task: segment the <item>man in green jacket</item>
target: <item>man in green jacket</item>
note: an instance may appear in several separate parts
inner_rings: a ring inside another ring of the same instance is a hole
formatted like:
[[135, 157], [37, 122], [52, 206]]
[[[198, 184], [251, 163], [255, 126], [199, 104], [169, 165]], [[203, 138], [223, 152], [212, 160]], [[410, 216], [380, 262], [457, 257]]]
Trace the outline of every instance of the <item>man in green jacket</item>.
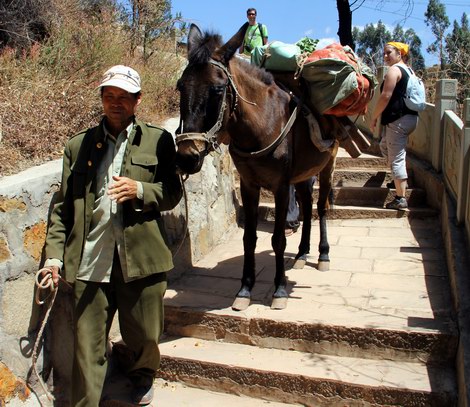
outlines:
[[166, 288], [166, 272], [173, 268], [172, 255], [167, 245], [161, 212], [173, 209], [181, 199], [182, 187], [174, 165], [175, 147], [171, 134], [163, 129], [144, 123], [135, 117], [136, 110], [141, 101], [140, 75], [130, 67], [119, 65], [108, 69], [99, 85], [104, 115], [99, 125], [77, 134], [68, 141], [64, 151], [61, 189], [52, 210], [45, 248], [46, 259], [45, 266], [51, 272], [55, 285], [59, 280], [59, 274], [74, 286], [75, 300], [74, 316], [75, 328], [75, 350], [73, 368], [71, 404], [75, 406], [99, 406], [107, 368], [106, 351], [109, 329], [117, 310], [122, 338], [136, 358], [128, 373], [134, 385], [132, 397], [134, 403], [143, 405], [151, 403], [153, 396], [152, 383], [160, 362], [158, 343], [163, 327], [163, 298]]

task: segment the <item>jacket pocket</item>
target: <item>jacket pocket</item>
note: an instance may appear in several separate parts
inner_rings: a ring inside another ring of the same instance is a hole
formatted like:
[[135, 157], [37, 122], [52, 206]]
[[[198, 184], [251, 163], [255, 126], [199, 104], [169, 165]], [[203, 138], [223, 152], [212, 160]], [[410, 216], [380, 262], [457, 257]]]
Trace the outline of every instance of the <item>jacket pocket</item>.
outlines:
[[127, 176], [132, 179], [140, 181], [148, 182], [152, 182], [154, 178], [155, 173], [158, 160], [156, 156], [148, 154], [136, 154], [131, 157], [131, 165], [128, 169], [129, 173]]

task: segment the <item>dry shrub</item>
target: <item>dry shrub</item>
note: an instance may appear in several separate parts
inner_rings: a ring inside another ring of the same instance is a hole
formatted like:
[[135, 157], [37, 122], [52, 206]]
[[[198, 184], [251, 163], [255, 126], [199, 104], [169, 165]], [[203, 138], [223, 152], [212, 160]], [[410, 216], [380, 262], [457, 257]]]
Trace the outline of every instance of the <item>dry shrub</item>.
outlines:
[[181, 74], [182, 70], [186, 63], [186, 59], [176, 53], [175, 47], [175, 43], [169, 40], [165, 41], [161, 40], [156, 44], [158, 51], [153, 54], [144, 64], [136, 62], [137, 69], [141, 74], [143, 93], [143, 101], [140, 108], [140, 114], [144, 119], [155, 123], [159, 123], [173, 113], [178, 112], [179, 106], [179, 95], [176, 89], [176, 83]]
[[139, 114], [144, 120], [159, 123], [177, 110], [178, 97], [174, 88], [182, 65], [182, 59], [176, 55], [174, 42], [162, 41], [157, 44], [156, 52], [148, 59], [144, 61], [141, 55], [129, 55], [130, 47], [127, 34], [117, 22], [114, 9], [105, 9], [95, 18], [85, 15], [73, 0], [58, 1], [57, 20], [48, 41], [41, 45], [35, 45], [19, 56], [14, 49], [0, 49], [0, 159], [0, 176], [16, 173], [28, 167], [61, 157], [64, 144], [71, 135], [98, 122], [101, 115], [101, 103], [97, 89], [102, 73], [112, 65], [125, 64], [134, 67], [142, 76], [144, 98]]

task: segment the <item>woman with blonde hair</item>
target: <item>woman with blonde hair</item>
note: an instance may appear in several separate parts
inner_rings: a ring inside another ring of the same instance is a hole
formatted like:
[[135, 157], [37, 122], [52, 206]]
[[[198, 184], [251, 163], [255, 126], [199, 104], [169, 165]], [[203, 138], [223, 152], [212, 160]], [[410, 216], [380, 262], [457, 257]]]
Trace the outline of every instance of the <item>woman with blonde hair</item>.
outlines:
[[399, 42], [388, 42], [384, 48], [384, 61], [389, 67], [381, 87], [381, 93], [372, 117], [371, 130], [375, 130], [379, 116], [381, 116], [380, 124], [383, 126], [381, 136], [380, 147], [382, 154], [387, 160], [390, 166], [394, 185], [389, 185], [396, 188], [396, 196], [392, 201], [386, 204], [387, 209], [405, 210], [408, 206], [406, 196], [407, 181], [406, 158], [406, 147], [408, 135], [415, 130], [418, 120], [418, 113], [408, 108], [404, 101], [409, 75], [405, 67], [408, 60], [409, 45]]

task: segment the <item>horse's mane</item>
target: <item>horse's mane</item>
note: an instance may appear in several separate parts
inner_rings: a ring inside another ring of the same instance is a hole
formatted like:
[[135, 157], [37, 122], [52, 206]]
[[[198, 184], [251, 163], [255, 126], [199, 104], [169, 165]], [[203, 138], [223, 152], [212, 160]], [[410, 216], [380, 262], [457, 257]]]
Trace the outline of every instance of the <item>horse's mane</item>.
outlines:
[[222, 46], [222, 38], [219, 34], [211, 32], [205, 32], [203, 36], [196, 38], [192, 47], [190, 54], [188, 56], [188, 61], [190, 65], [204, 64], [208, 62], [211, 56], [215, 49]]
[[[223, 45], [222, 38], [220, 34], [208, 31], [204, 33], [204, 35], [196, 39], [191, 52], [188, 56], [188, 61], [189, 65], [195, 65], [208, 63], [209, 60], [215, 50]], [[258, 79], [267, 85], [270, 85], [274, 83], [274, 79], [271, 73], [250, 64], [244, 62], [243, 69], [250, 77]]]
[[264, 69], [260, 68], [255, 65], [252, 65], [243, 61], [236, 61], [242, 69], [249, 77], [258, 79], [265, 84], [269, 86], [274, 83], [274, 78], [272, 74]]

